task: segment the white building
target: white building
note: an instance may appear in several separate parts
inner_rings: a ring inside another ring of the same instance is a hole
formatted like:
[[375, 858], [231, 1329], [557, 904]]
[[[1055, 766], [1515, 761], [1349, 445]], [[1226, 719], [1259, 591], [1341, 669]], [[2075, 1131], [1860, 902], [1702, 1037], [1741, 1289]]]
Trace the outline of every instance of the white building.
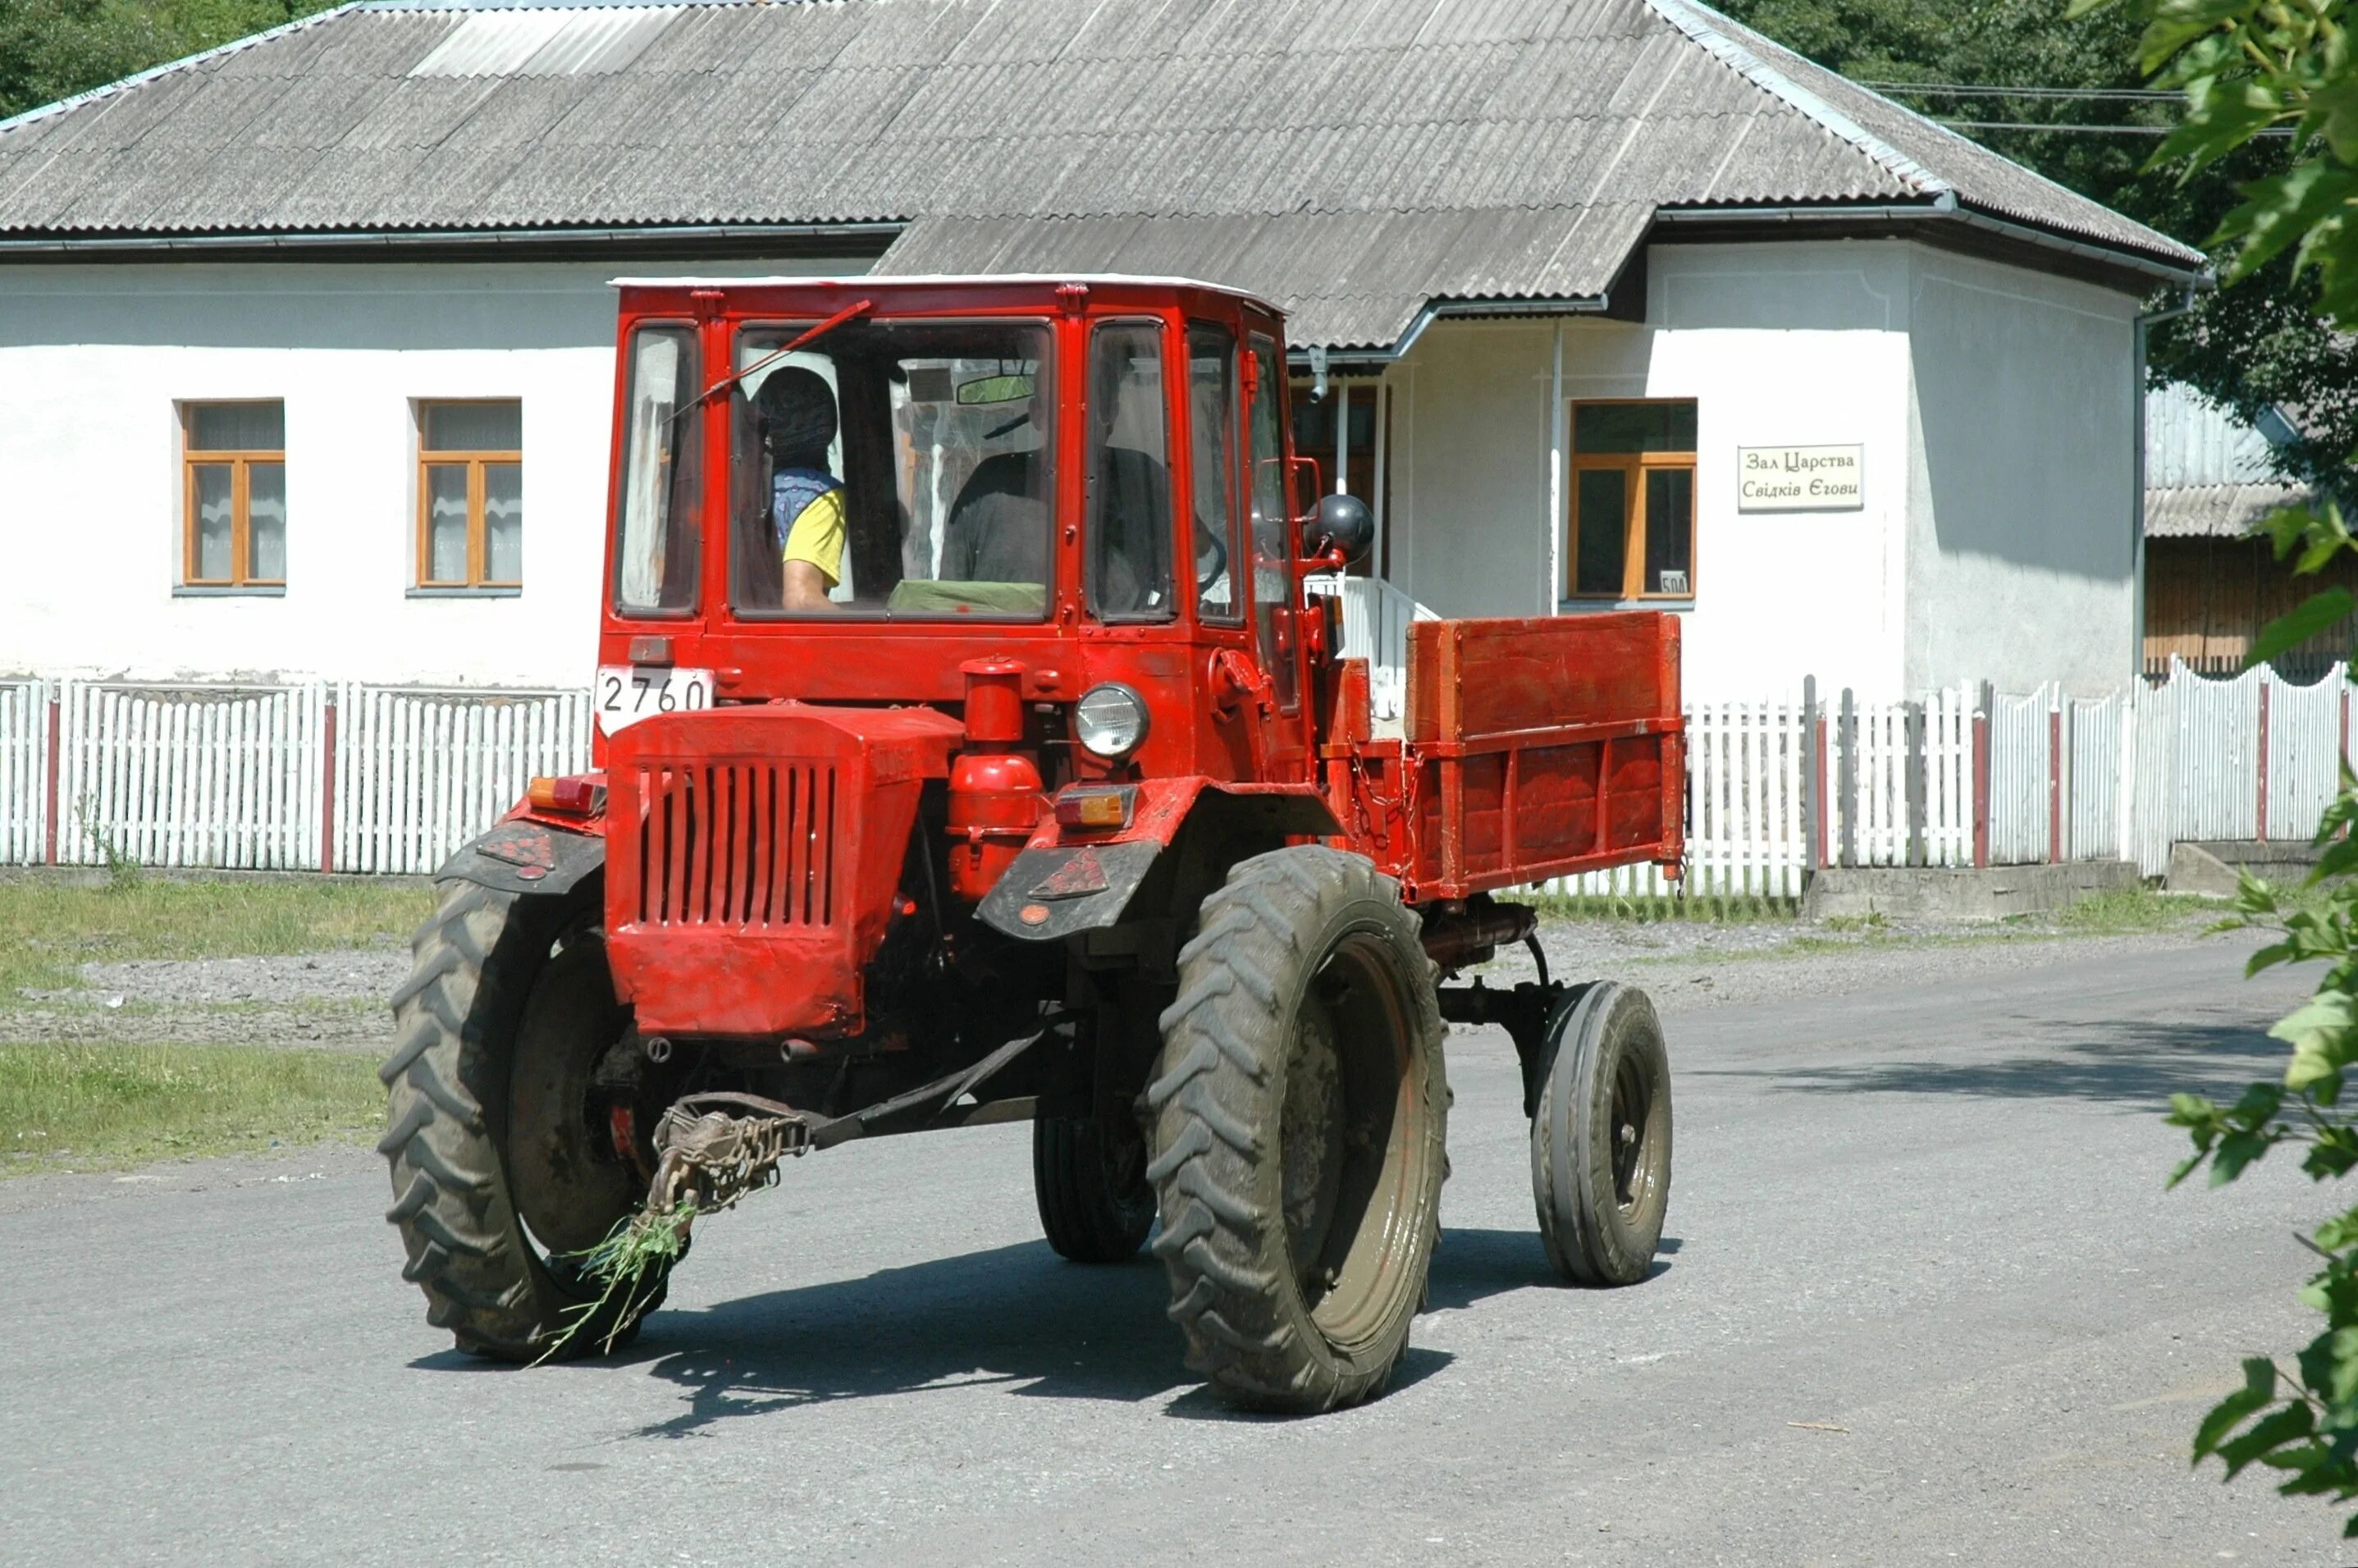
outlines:
[[0, 586], [0, 671], [218, 679], [278, 675], [417, 683], [579, 686], [592, 657], [611, 422], [613, 274], [1077, 271], [1189, 274], [1260, 291], [1291, 311], [1304, 442], [1379, 509], [1379, 570], [1444, 615], [1563, 613], [1641, 602], [1684, 614], [1690, 691], [1703, 697], [1778, 693], [1813, 673], [1877, 700], [1963, 679], [2111, 690], [2136, 667], [2136, 318], [2145, 294], [2197, 278], [2201, 258], [1681, 0], [1242, 6], [1228, 0], [838, 0], [588, 9], [362, 3], [0, 124], [0, 455], [14, 572]]

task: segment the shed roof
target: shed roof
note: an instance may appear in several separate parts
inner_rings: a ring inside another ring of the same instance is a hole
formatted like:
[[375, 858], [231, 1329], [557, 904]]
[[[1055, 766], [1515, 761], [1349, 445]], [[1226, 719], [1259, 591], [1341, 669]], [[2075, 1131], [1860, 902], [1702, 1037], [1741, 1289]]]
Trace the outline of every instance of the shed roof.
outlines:
[[1871, 203], [1981, 213], [2109, 254], [2194, 272], [2201, 254], [2055, 185], [1685, 0], [800, 0], [611, 6], [365, 0], [0, 124], [0, 243], [174, 236], [398, 233], [880, 223], [903, 226], [881, 265], [896, 272], [1072, 269], [1188, 274], [1241, 286], [1286, 305], [1299, 342], [1391, 344], [1429, 301], [1595, 297], [1608, 287], [1661, 210]]
[[2315, 500], [2314, 487], [2295, 482], [2285, 471], [2272, 441], [2260, 428], [2182, 383], [2149, 389], [2146, 398], [2146, 461], [2145, 528], [2150, 537], [2239, 537], [2275, 511]]

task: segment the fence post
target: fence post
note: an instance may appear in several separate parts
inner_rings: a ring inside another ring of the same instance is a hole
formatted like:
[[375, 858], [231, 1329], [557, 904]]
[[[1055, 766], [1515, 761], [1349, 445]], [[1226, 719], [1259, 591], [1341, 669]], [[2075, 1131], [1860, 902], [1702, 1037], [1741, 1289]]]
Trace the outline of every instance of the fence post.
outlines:
[[335, 849], [338, 721], [339, 707], [332, 689], [323, 698], [320, 727], [321, 776], [319, 870], [324, 874], [335, 870]]
[[44, 865], [55, 867], [58, 863], [61, 756], [61, 696], [54, 689], [48, 698], [46, 720], [47, 748], [45, 774]]
[[1804, 870], [1812, 872], [1822, 865], [1823, 837], [1823, 733], [1817, 716], [1816, 678], [1812, 676], [1804, 677], [1800, 716], [1802, 759], [1800, 773]]
[[1989, 865], [1990, 786], [1990, 724], [1994, 703], [1994, 688], [1986, 680], [1979, 686], [1973, 719], [1973, 808], [1974, 865], [1979, 870]]
[[2050, 800], [2050, 863], [2060, 863], [2063, 860], [2062, 843], [2062, 784], [2063, 758], [2062, 695], [2058, 686], [2050, 697], [2049, 733], [2048, 779]]
[[2265, 843], [2268, 838], [2268, 756], [2269, 749], [2271, 679], [2268, 672], [2264, 669], [2258, 685], [2257, 709], [2255, 837], [2257, 841]]
[[1835, 738], [1839, 752], [1837, 770], [1837, 794], [1842, 806], [1838, 862], [1845, 869], [1857, 865], [1857, 820], [1859, 814], [1859, 793], [1857, 784], [1857, 716], [1853, 688], [1844, 687], [1841, 697], [1840, 717]]

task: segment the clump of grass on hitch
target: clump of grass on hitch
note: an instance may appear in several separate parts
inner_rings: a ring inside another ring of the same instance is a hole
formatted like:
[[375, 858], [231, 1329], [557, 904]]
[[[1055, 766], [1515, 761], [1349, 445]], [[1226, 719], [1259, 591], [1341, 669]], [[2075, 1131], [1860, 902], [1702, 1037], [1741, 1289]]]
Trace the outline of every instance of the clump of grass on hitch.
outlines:
[[686, 1250], [691, 1226], [699, 1207], [692, 1192], [676, 1205], [665, 1208], [644, 1207], [618, 1221], [608, 1236], [593, 1247], [564, 1256], [579, 1260], [582, 1277], [600, 1286], [600, 1293], [593, 1300], [565, 1310], [568, 1321], [531, 1365], [545, 1364], [570, 1345], [619, 1300], [620, 1306], [606, 1322], [600, 1350], [611, 1353], [619, 1338], [636, 1322], [654, 1281], [661, 1281]]

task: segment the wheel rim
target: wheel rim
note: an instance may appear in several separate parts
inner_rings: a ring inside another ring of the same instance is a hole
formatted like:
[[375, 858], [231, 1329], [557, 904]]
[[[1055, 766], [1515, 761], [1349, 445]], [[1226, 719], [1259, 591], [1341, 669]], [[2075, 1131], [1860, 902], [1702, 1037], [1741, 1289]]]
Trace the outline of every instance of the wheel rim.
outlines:
[[1658, 1088], [1647, 1063], [1633, 1053], [1625, 1052], [1615, 1065], [1608, 1126], [1613, 1142], [1611, 1162], [1616, 1202], [1623, 1217], [1631, 1218], [1643, 1211], [1652, 1201], [1660, 1185], [1660, 1136], [1657, 1122]]
[[1417, 1202], [1427, 1185], [1427, 1113], [1417, 1064], [1411, 1051], [1408, 1006], [1394, 978], [1390, 952], [1374, 934], [1353, 933], [1338, 943], [1306, 990], [1297, 1012], [1279, 1131], [1281, 1196], [1293, 1278], [1312, 1321], [1329, 1340], [1346, 1346], [1379, 1330], [1390, 1317], [1420, 1238]]

